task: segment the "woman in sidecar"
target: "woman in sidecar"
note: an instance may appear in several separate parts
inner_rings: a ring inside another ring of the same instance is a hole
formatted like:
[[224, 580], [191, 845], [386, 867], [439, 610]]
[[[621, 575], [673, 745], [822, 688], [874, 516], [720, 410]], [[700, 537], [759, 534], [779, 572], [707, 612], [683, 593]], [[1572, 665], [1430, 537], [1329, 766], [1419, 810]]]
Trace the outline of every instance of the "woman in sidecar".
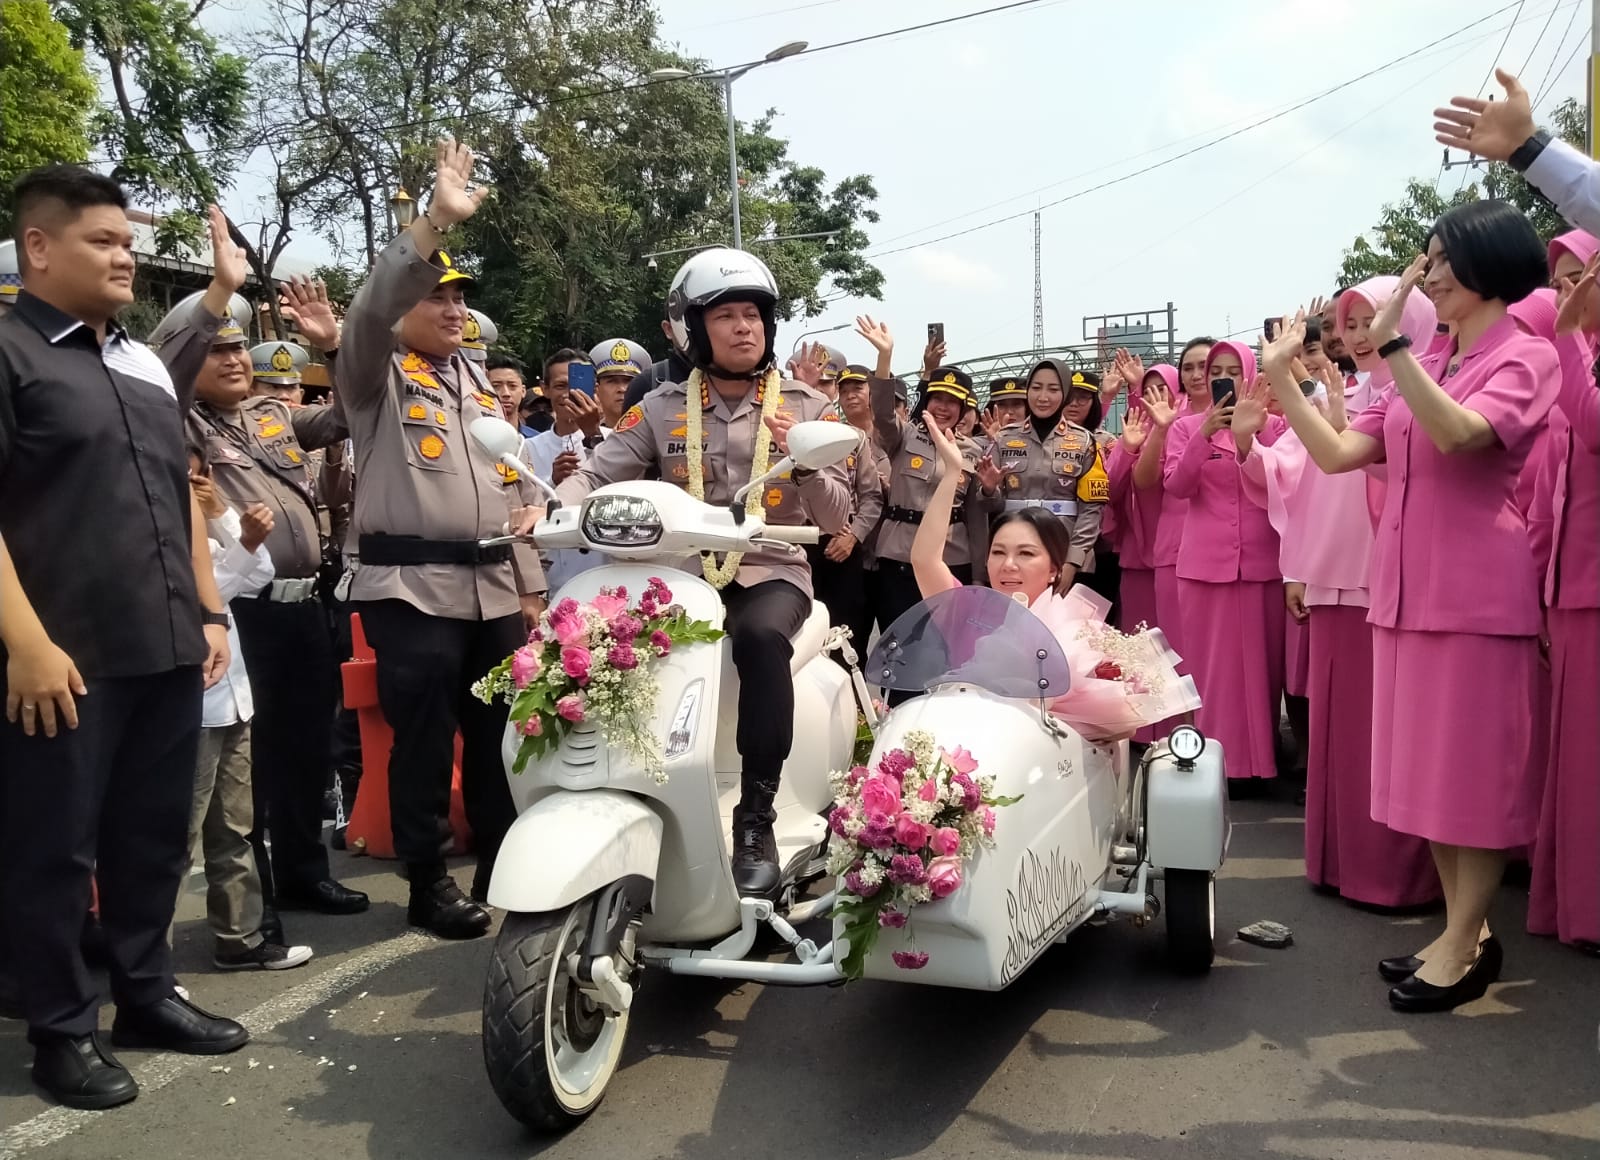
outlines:
[[[1125, 635], [1104, 623], [1109, 603], [1082, 585], [1061, 591], [1063, 571], [1069, 568], [1070, 537], [1063, 523], [1044, 508], [1024, 508], [1000, 514], [992, 524], [987, 561], [988, 586], [1025, 605], [1051, 629], [1067, 658], [1072, 675], [1069, 691], [1051, 701], [1050, 711], [1091, 741], [1107, 742], [1129, 738], [1140, 727], [1199, 708], [1200, 696], [1191, 678], [1176, 673], [1178, 658], [1157, 629], [1144, 629]], [[962, 585], [943, 560], [943, 547], [956, 496], [961, 451], [942, 431], [930, 435], [948, 467], [927, 507], [912, 547], [911, 562], [923, 600]], [[987, 458], [978, 464], [979, 481], [988, 489], [1000, 471]], [[979, 636], [968, 643], [975, 651], [984, 648]]]

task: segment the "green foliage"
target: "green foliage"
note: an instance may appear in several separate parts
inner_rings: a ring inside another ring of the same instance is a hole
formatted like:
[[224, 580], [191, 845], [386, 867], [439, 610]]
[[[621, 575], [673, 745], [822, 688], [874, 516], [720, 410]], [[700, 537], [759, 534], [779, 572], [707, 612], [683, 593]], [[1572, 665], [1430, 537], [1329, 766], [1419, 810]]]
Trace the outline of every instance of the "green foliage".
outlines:
[[[84, 161], [89, 151], [88, 121], [96, 106], [96, 89], [80, 52], [72, 46], [67, 29], [53, 18], [46, 0], [7, 0], [0, 4], [0, 187], [8, 187], [23, 172], [50, 163]], [[0, 229], [9, 233], [9, 204], [0, 204]]]
[[108, 76], [114, 103], [101, 111], [93, 127], [94, 142], [114, 159], [112, 173], [135, 197], [190, 213], [172, 217], [158, 241], [164, 248], [199, 237], [197, 210], [214, 201], [247, 151], [241, 138], [249, 84], [245, 59], [223, 51], [197, 20], [206, 0], [56, 0], [55, 11], [75, 45], [91, 53]]
[[348, 306], [363, 278], [362, 273], [344, 265], [333, 264], [317, 266], [313, 271], [313, 277], [320, 279], [324, 282], [329, 298], [341, 306]]
[[[1523, 210], [1544, 240], [1572, 228], [1545, 199], [1537, 194], [1523, 176], [1504, 163], [1491, 163], [1469, 171], [1482, 177], [1458, 187], [1452, 193], [1440, 193], [1460, 181], [1447, 171], [1437, 185], [1419, 178], [1410, 179], [1400, 201], [1383, 206], [1378, 221], [1369, 232], [1357, 238], [1344, 253], [1338, 283], [1347, 286], [1377, 275], [1399, 275], [1416, 255], [1424, 251], [1434, 222], [1446, 211], [1485, 197], [1503, 199]], [[1586, 148], [1588, 108], [1570, 98], [1550, 112], [1550, 126], [1556, 134], [1581, 149]]]

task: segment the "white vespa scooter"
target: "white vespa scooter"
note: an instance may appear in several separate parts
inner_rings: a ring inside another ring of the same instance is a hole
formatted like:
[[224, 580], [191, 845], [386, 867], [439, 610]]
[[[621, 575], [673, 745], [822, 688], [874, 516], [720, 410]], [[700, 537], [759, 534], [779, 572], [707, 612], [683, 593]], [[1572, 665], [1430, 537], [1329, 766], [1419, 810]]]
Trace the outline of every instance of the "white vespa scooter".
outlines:
[[[775, 807], [782, 883], [778, 899], [739, 898], [733, 886], [727, 840], [740, 785], [735, 729], [738, 683], [725, 642], [682, 646], [654, 663], [660, 692], [651, 727], [663, 739], [668, 783], [658, 784], [627, 754], [580, 727], [520, 775], [510, 774], [519, 739], [509, 731], [504, 754], [519, 817], [501, 845], [488, 902], [507, 911], [489, 969], [483, 1011], [484, 1058], [492, 1087], [509, 1113], [547, 1132], [572, 1128], [596, 1108], [618, 1068], [639, 972], [648, 965], [674, 973], [794, 985], [840, 982], [848, 943], [840, 933], [820, 948], [794, 927], [831, 914], [835, 894], [797, 902], [798, 888], [823, 875], [830, 772], [850, 766], [858, 707], [877, 725], [864, 681], [827, 658], [836, 647], [853, 667], [854, 654], [819, 604], [794, 639], [796, 730]], [[1049, 946], [1086, 922], [1128, 914], [1143, 922], [1161, 909], [1147, 887], [1164, 875], [1169, 946], [1180, 968], [1202, 970], [1211, 964], [1213, 881], [1227, 845], [1226, 791], [1220, 747], [1187, 728], [1152, 750], [1133, 777], [1125, 775], [1126, 747], [1092, 746], [1042, 708], [1070, 681], [1066, 660], [1050, 631], [1025, 609], [991, 590], [971, 587], [917, 605], [884, 633], [867, 667], [872, 684], [927, 694], [898, 707], [880, 726], [872, 761], [919, 729], [947, 748], [964, 745], [997, 780], [995, 793], [1025, 799], [1001, 812], [996, 849], [978, 853], [956, 895], [915, 909], [911, 930], [932, 959], [924, 971], [901, 971], [890, 959], [908, 932], [885, 930], [867, 961], [867, 977], [991, 990], [1004, 987]], [[697, 553], [816, 541], [816, 528], [766, 527], [759, 517], [699, 503], [673, 484], [643, 481], [597, 488], [578, 509], [556, 509], [532, 533], [541, 548], [588, 548], [614, 562], [579, 574], [559, 594], [585, 600], [616, 584], [638, 590], [659, 574], [691, 617], [721, 626], [724, 612], [714, 588], [675, 565]], [[853, 430], [835, 423], [805, 423], [789, 430], [790, 454], [768, 474], [836, 463], [857, 446]], [[521, 438], [500, 420], [482, 419], [471, 432], [482, 446], [513, 463]], [[786, 962], [751, 956], [764, 929], [788, 944]]]

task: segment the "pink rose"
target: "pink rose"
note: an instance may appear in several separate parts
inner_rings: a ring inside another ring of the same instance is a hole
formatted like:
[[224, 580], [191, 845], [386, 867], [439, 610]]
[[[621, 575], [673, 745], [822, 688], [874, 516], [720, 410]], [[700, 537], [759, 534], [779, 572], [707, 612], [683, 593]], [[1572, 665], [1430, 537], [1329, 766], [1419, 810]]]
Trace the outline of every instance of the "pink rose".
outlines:
[[672, 643], [671, 638], [665, 631], [658, 629], [650, 634], [650, 645], [656, 649], [658, 656], [665, 656], [671, 651]]
[[603, 588], [600, 593], [591, 601], [592, 605], [604, 620], [610, 621], [627, 609], [627, 602], [625, 589], [612, 590]]
[[960, 859], [952, 856], [935, 858], [927, 870], [927, 883], [935, 899], [943, 899], [954, 893], [962, 885], [962, 872]]
[[930, 777], [918, 791], [918, 797], [925, 802], [934, 802], [938, 800], [940, 787], [936, 779]]
[[880, 928], [903, 929], [907, 924], [909, 916], [905, 912], [893, 909], [885, 909], [879, 913], [878, 919]]
[[980, 823], [985, 836], [992, 836], [996, 825], [996, 815], [993, 808], [984, 805], [980, 811]]
[[511, 671], [514, 683], [519, 690], [526, 688], [529, 683], [538, 677], [543, 667], [537, 652], [532, 648], [524, 646], [513, 654]]
[[962, 774], [970, 774], [978, 768], [978, 763], [970, 753], [963, 747], [958, 746], [952, 751], [941, 751], [946, 761], [955, 772]]
[[894, 833], [896, 842], [904, 848], [914, 851], [919, 851], [925, 846], [932, 831], [932, 827], [916, 821], [908, 814], [902, 813], [895, 822]]
[[926, 952], [899, 950], [892, 952], [891, 958], [895, 965], [905, 970], [916, 970], [925, 967], [929, 960], [929, 956]]
[[551, 616], [550, 622], [552, 631], [559, 643], [564, 646], [576, 645], [584, 641], [587, 635], [587, 625], [583, 617], [575, 608], [570, 611], [563, 611], [558, 608]]
[[607, 654], [607, 659], [613, 667], [624, 671], [631, 670], [637, 667], [639, 662], [638, 656], [630, 643], [617, 643], [612, 645]]
[[580, 645], [570, 645], [562, 648], [561, 659], [563, 670], [568, 677], [582, 685], [587, 683], [592, 662], [592, 655], [589, 649]]
[[862, 786], [861, 797], [864, 811], [869, 820], [885, 820], [899, 813], [901, 805], [901, 797], [898, 784], [889, 779], [879, 776], [870, 777]]
[[572, 723], [581, 723], [585, 718], [585, 707], [583, 698], [577, 694], [569, 694], [559, 699], [556, 704], [556, 713], [563, 719]]
[[521, 732], [527, 736], [538, 736], [542, 734], [542, 720], [536, 713], [521, 725]]
[[850, 770], [848, 778], [848, 783], [852, 788], [861, 785], [869, 775], [869, 771], [865, 766], [857, 765]]
[[942, 827], [935, 831], [929, 843], [934, 853], [940, 856], [956, 854], [960, 850], [961, 839], [959, 831], [950, 827]]

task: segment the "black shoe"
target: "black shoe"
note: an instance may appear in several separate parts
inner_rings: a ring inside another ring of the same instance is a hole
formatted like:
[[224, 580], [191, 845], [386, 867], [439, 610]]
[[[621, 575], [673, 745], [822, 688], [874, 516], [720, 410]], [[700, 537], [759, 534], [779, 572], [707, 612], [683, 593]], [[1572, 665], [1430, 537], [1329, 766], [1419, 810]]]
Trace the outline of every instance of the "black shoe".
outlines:
[[1447, 1011], [1482, 997], [1490, 984], [1498, 979], [1503, 963], [1503, 953], [1498, 941], [1492, 938], [1482, 944], [1477, 961], [1461, 979], [1449, 986], [1435, 986], [1414, 976], [1391, 988], [1388, 996], [1391, 1007], [1403, 1013], [1426, 1013]]
[[248, 1031], [235, 1021], [214, 1015], [175, 994], [150, 1005], [137, 1008], [119, 1008], [112, 1028], [112, 1042], [119, 1047], [152, 1048], [197, 1055], [218, 1055], [233, 1052], [245, 1046], [251, 1040]]
[[[1415, 956], [1403, 956], [1380, 960], [1378, 972], [1385, 981], [1396, 983], [1402, 982], [1414, 975], [1423, 966], [1423, 960]], [[1485, 949], [1492, 943], [1503, 956], [1503, 951], [1496, 937], [1492, 934], [1479, 945]]]
[[264, 970], [271, 971], [292, 969], [303, 965], [313, 957], [312, 948], [305, 946], [289, 947], [264, 941], [257, 946], [236, 952], [213, 954], [213, 966], [220, 971]]
[[23, 1015], [19, 988], [15, 980], [8, 975], [0, 972], [0, 1018], [22, 1020]]
[[280, 886], [276, 900], [278, 907], [288, 910], [304, 910], [333, 915], [348, 915], [366, 911], [370, 904], [368, 896], [362, 892], [351, 889], [330, 878], [305, 887], [293, 888]]
[[742, 898], [748, 897], [759, 898], [769, 897], [776, 892], [780, 879], [777, 851], [771, 822], [736, 820], [734, 826], [734, 849], [731, 860], [733, 877], [737, 893]]
[[330, 848], [339, 852], [344, 852], [348, 849], [347, 830], [347, 825], [336, 827], [330, 835], [329, 842]]
[[471, 939], [485, 934], [493, 922], [487, 911], [463, 895], [453, 879], [445, 875], [429, 883], [413, 878], [408, 909], [408, 923], [429, 930], [443, 939]]
[[137, 1097], [139, 1089], [132, 1076], [109, 1051], [102, 1046], [97, 1033], [85, 1036], [51, 1038], [37, 1046], [32, 1071], [33, 1081], [59, 1103], [68, 1107], [87, 1110], [103, 1110], [129, 1102]]

